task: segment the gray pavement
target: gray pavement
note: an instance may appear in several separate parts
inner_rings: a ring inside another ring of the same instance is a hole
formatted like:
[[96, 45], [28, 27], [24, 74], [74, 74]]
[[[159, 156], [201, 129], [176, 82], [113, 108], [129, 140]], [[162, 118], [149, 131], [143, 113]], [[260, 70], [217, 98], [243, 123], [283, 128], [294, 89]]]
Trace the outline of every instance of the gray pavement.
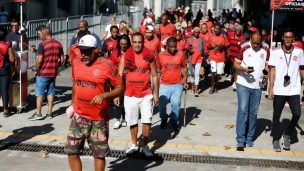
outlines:
[[[235, 171], [240, 171], [244, 170], [249, 171], [255, 171], [260, 168], [249, 166], [233, 166], [209, 164], [195, 163], [189, 163], [166, 161], [160, 161], [138, 160], [129, 158], [123, 159], [107, 158], [106, 171], [124, 171], [128, 170], [133, 171], [142, 171], [146, 170], [151, 171], [168, 171], [172, 170], [183, 171], [212, 171], [216, 170]], [[28, 171], [65, 171], [69, 170], [68, 160], [66, 155], [49, 154], [47, 158], [41, 157], [39, 153], [27, 152], [21, 152], [5, 150], [0, 152], [0, 167], [1, 171], [24, 171], [25, 169]], [[82, 156], [81, 158], [83, 166], [83, 170], [87, 171], [94, 170], [94, 162], [91, 157], [87, 156]], [[263, 171], [290, 171], [287, 169], [275, 168], [263, 168]]]
[[[210, 95], [208, 93], [209, 89], [204, 90], [198, 98], [188, 93], [186, 97], [187, 118], [186, 127], [182, 127], [180, 133], [172, 140], [169, 135], [171, 131], [170, 128], [166, 130], [160, 130], [159, 124], [160, 124], [159, 114], [157, 112], [153, 117], [151, 141], [149, 145], [155, 153], [168, 153], [205, 155], [247, 158], [256, 158], [280, 160], [304, 161], [304, 151], [303, 147], [304, 139], [304, 132], [300, 129], [304, 127], [304, 121], [303, 116], [299, 122], [299, 127], [292, 136], [292, 142], [291, 151], [283, 151], [279, 153], [272, 152], [272, 138], [270, 134], [272, 114], [272, 102], [262, 97], [261, 103], [258, 115], [256, 134], [257, 138], [254, 142], [255, 146], [251, 148], [247, 148], [242, 152], [236, 151], [235, 146], [235, 124], [237, 105], [236, 93], [232, 91], [232, 87], [227, 87], [224, 77], [219, 85], [225, 89], [220, 89], [218, 94]], [[65, 110], [71, 103], [71, 69], [69, 68], [60, 73], [57, 79], [57, 93], [55, 101], [54, 112], [55, 117], [52, 119], [46, 119], [39, 121], [29, 121], [27, 118], [31, 116], [35, 111], [34, 85], [29, 85], [29, 99], [30, 105], [27, 112], [19, 114], [15, 114], [8, 118], [0, 117], [0, 123], [3, 127], [0, 130], [0, 140], [16, 141], [52, 145], [64, 145], [66, 135], [68, 131], [69, 121], [65, 114]], [[125, 150], [130, 144], [130, 136], [129, 129], [125, 127], [115, 130], [111, 127], [116, 119], [110, 119], [110, 145], [112, 149]], [[287, 106], [282, 113], [282, 123], [286, 126], [291, 116], [290, 110]], [[43, 106], [43, 113], [46, 113], [47, 107]], [[181, 121], [183, 116], [183, 106], [182, 104], [181, 115]]]

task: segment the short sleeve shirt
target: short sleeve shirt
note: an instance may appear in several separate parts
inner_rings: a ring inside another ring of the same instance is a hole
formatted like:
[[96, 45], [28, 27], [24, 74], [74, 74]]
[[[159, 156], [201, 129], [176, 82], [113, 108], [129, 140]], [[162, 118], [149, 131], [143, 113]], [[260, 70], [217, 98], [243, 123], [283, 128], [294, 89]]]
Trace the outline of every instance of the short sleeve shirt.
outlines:
[[262, 44], [262, 48], [260, 50], [256, 51], [251, 47], [251, 43], [249, 42], [245, 42], [247, 43], [242, 44], [237, 56], [235, 60], [239, 62], [240, 62], [242, 67], [249, 67], [249, 66], [254, 68], [254, 72], [251, 73], [237, 72], [237, 83], [249, 88], [254, 89], [260, 89], [261, 87], [261, 79], [263, 76], [263, 71], [267, 62], [268, 62], [269, 58], [269, 46], [265, 43]]
[[155, 36], [152, 40], [145, 39], [144, 42], [144, 46], [151, 51], [152, 54], [158, 54], [160, 52], [161, 48], [160, 42], [159, 39], [158, 40]]
[[59, 66], [58, 61], [63, 54], [63, 48], [60, 42], [52, 38], [52, 39], [45, 40], [39, 44], [37, 52], [37, 57], [39, 58], [43, 58], [42, 61], [43, 61], [42, 64], [41, 68], [39, 70], [39, 76], [44, 77], [56, 77], [57, 75], [57, 71]]
[[[299, 67], [304, 65], [304, 61], [303, 50], [296, 47], [295, 46], [293, 50], [290, 54], [284, 53], [283, 49], [281, 48], [272, 49], [268, 65], [271, 66], [275, 67], [275, 72], [276, 70], [275, 77], [273, 90], [275, 95], [289, 96], [296, 95], [300, 95], [301, 89], [301, 80]], [[284, 87], [284, 76], [286, 76], [287, 74], [287, 70], [288, 72], [288, 76], [290, 77], [290, 83], [288, 86]], [[289, 59], [290, 59], [290, 63], [288, 68], [286, 63], [289, 63]]]
[[102, 103], [98, 105], [92, 105], [91, 102], [96, 95], [100, 95], [102, 93], [110, 91], [111, 86], [115, 86], [122, 85], [122, 80], [118, 73], [117, 69], [110, 60], [100, 57], [90, 66], [88, 66], [79, 60], [73, 60], [73, 66], [76, 66], [73, 70], [73, 78], [75, 86], [75, 100], [73, 106], [76, 113], [88, 119], [93, 120], [108, 120], [109, 112], [108, 108], [110, 99], [103, 99]]
[[144, 97], [144, 96], [152, 94], [151, 84], [150, 77], [150, 62], [145, 61], [142, 53], [140, 54], [136, 54], [135, 52], [135, 63], [137, 67], [136, 69], [132, 71], [128, 71], [126, 74], [126, 86], [125, 95], [131, 97]]
[[[207, 47], [210, 46], [220, 45], [224, 45], [225, 47], [229, 46], [229, 43], [227, 37], [224, 35], [222, 34], [218, 36], [214, 35], [212, 35], [207, 43]], [[221, 52], [216, 51], [212, 50], [210, 50], [210, 61], [221, 62], [225, 62], [225, 50], [224, 50]]]
[[182, 69], [183, 66], [187, 65], [187, 60], [183, 52], [181, 51], [179, 51], [174, 55], [171, 54], [166, 51], [160, 53], [156, 60], [157, 66], [161, 71], [162, 72], [160, 80], [160, 84], [183, 84], [183, 80]]
[[168, 37], [174, 37], [176, 30], [175, 25], [171, 23], [166, 24], [168, 25], [160, 24], [159, 28], [159, 32], [161, 36], [161, 41], [167, 38]]

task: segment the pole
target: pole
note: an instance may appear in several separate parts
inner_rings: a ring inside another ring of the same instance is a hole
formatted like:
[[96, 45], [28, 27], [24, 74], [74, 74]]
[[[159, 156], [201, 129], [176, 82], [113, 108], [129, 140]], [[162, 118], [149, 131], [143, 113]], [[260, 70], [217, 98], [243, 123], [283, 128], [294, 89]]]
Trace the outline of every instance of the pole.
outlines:
[[[23, 4], [21, 1], [20, 6], [20, 23], [22, 29], [23, 26]], [[22, 32], [21, 30], [20, 41], [21, 46], [20, 49], [22, 53], [23, 50], [23, 39]]]
[[272, 21], [271, 26], [271, 37], [270, 48], [272, 48], [273, 37], [273, 33], [274, 21], [274, 11], [276, 10], [272, 10], [272, 17], [271, 21], [272, 19], [271, 23]]

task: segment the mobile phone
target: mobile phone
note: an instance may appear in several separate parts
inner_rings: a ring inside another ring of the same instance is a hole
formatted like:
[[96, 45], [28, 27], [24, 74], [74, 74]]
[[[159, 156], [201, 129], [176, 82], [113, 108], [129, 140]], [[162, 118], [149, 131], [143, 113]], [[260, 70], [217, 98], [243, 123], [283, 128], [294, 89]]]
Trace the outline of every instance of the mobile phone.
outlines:
[[253, 70], [254, 68], [255, 67], [250, 66], [247, 68]]

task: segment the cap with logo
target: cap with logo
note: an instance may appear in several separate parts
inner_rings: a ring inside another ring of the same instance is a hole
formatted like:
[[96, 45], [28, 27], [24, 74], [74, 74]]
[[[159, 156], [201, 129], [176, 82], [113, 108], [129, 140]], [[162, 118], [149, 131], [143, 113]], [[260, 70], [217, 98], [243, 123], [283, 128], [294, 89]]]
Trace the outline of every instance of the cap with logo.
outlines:
[[84, 50], [92, 48], [96, 48], [97, 46], [97, 41], [95, 37], [91, 35], [86, 35], [84, 36], [80, 39], [78, 44], [78, 48]]

